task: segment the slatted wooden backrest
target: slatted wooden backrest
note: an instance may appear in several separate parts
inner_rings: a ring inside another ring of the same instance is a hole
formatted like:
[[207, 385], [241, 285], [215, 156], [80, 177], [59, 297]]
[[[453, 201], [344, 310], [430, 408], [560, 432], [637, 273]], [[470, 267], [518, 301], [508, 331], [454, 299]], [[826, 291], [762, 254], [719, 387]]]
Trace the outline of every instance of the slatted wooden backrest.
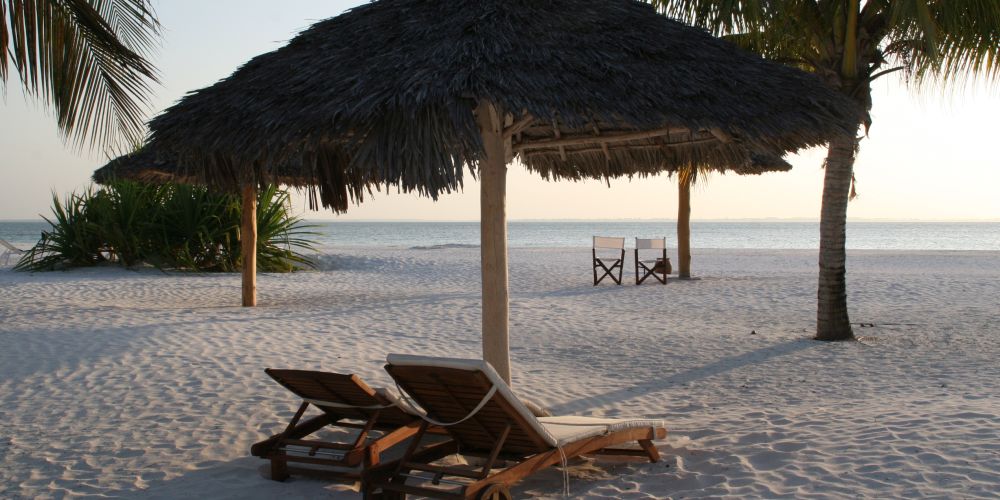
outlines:
[[[265, 369], [266, 373], [284, 387], [302, 398], [361, 407], [383, 406], [391, 403], [378, 394], [356, 375], [314, 371], [278, 369]], [[395, 424], [404, 425], [416, 418], [394, 407], [390, 407], [379, 410], [360, 408], [327, 407], [316, 405], [334, 419], [346, 418], [364, 420], [371, 418], [375, 411], [380, 411], [378, 420], [379, 424]]]
[[[429, 417], [440, 422], [451, 423], [462, 419], [469, 415], [490, 391], [492, 383], [483, 372], [441, 367], [397, 365], [389, 364], [386, 369], [402, 388], [427, 412]], [[552, 449], [551, 445], [514, 409], [503, 394], [497, 391], [476, 415], [463, 422], [444, 428], [458, 442], [460, 450], [486, 453], [493, 449], [507, 424], [511, 424], [511, 430], [503, 445], [502, 455], [526, 456]]]

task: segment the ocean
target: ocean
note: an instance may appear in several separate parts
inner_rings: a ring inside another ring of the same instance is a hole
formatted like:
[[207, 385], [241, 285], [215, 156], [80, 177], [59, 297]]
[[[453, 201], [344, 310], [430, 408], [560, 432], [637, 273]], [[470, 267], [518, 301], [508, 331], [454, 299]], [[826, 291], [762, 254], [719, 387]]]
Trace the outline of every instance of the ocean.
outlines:
[[[903, 250], [1000, 250], [1000, 222], [907, 222], [853, 221], [848, 223], [847, 245], [848, 249]], [[307, 221], [315, 234], [311, 238], [318, 247], [384, 247], [407, 248], [445, 246], [477, 246], [479, 242], [479, 222], [409, 222]], [[611, 221], [510, 221], [508, 229], [509, 247], [590, 247], [592, 235], [626, 237], [627, 246], [632, 246], [633, 237], [667, 237], [669, 247], [676, 247], [676, 223], [668, 220], [615, 220]], [[692, 248], [747, 249], [818, 249], [818, 222], [788, 221], [693, 221], [692, 226]], [[36, 243], [42, 231], [49, 227], [44, 221], [0, 221], [0, 237], [24, 249]]]

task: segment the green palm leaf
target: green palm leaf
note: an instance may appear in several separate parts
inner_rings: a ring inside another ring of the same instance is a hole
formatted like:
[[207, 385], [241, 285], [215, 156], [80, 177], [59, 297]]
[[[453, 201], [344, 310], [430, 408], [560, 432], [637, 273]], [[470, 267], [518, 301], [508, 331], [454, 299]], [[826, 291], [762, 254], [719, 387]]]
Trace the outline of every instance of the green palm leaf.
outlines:
[[145, 135], [144, 121], [152, 83], [157, 82], [156, 70], [147, 60], [160, 29], [147, 0], [0, 0], [0, 79], [6, 84], [10, 64], [18, 75], [27, 93], [37, 96], [54, 107], [60, 129], [80, 147], [87, 144], [117, 150], [140, 143]]

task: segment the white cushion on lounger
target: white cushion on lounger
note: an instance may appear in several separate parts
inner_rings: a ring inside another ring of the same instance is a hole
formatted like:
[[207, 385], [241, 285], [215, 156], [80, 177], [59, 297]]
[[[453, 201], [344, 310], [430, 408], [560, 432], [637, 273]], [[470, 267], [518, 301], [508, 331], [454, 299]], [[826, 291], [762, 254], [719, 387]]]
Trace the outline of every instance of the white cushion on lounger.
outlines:
[[561, 444], [557, 438], [550, 434], [534, 415], [520, 400], [494, 369], [493, 367], [483, 360], [419, 356], [398, 354], [388, 354], [387, 361], [390, 365], [403, 366], [418, 366], [448, 368], [469, 371], [479, 371], [485, 374], [492, 384], [497, 387], [497, 392], [509, 402], [511, 406], [527, 423], [539, 435], [551, 446], [557, 446]]
[[620, 419], [593, 417], [571, 416], [558, 416], [556, 417], [542, 417], [537, 419], [548, 433], [556, 439], [559, 446], [579, 440], [603, 435], [617, 431], [636, 428], [654, 428], [665, 427], [664, 421], [652, 419]]

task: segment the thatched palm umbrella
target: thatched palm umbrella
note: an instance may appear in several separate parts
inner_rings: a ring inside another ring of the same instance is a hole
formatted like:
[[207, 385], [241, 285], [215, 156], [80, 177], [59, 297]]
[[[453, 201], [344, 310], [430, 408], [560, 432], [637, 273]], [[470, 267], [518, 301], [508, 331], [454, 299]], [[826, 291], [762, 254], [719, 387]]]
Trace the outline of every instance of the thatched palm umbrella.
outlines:
[[126, 179], [158, 184], [169, 182], [182, 182], [186, 180], [179, 177], [175, 158], [170, 158], [170, 155], [157, 155], [150, 147], [144, 147], [134, 152], [120, 156], [111, 160], [100, 168], [96, 169], [92, 175], [92, 180], [98, 184], [106, 184], [116, 179]]
[[[683, 279], [690, 278], [691, 255], [690, 250], [690, 216], [691, 212], [690, 189], [698, 177], [711, 173], [733, 173], [739, 175], [758, 175], [770, 172], [783, 172], [790, 171], [792, 166], [777, 154], [750, 154], [746, 159], [726, 164], [717, 163], [709, 165], [689, 166], [671, 171], [677, 178], [679, 195], [678, 200], [677, 230], [678, 244], [678, 276]], [[569, 180], [578, 181], [588, 179], [607, 180], [613, 176], [592, 172], [588, 175], [572, 171], [544, 171], [541, 175], [548, 180]], [[650, 172], [639, 172], [639, 176], [648, 176]], [[631, 177], [637, 174], [628, 173], [617, 176], [626, 176]]]
[[[176, 153], [161, 151], [149, 144], [136, 151], [116, 158], [94, 171], [92, 178], [97, 184], [105, 184], [115, 179], [126, 179], [152, 183], [174, 182], [192, 184], [204, 184], [204, 179], [190, 170], [181, 168]], [[348, 190], [356, 201], [361, 202], [365, 190], [378, 189], [378, 184], [366, 185], [354, 178], [343, 177], [334, 183], [317, 184], [298, 158], [292, 158], [268, 169], [268, 182], [294, 187], [307, 188], [310, 209], [318, 209], [320, 203], [340, 211], [347, 210]], [[241, 208], [241, 238], [243, 306], [256, 306], [256, 191], [253, 186], [248, 186], [242, 191]]]
[[691, 275], [690, 217], [691, 213], [690, 189], [701, 173], [706, 172], [734, 173], [738, 175], [758, 175], [768, 172], [779, 172], [790, 171], [792, 166], [780, 157], [771, 155], [753, 155], [749, 162], [739, 165], [733, 165], [727, 168], [720, 166], [712, 166], [699, 169], [684, 169], [678, 172], [678, 208], [677, 225], [678, 247], [678, 276], [682, 279], [689, 279]]
[[[762, 60], [708, 34], [657, 14], [651, 6], [630, 0], [449, 0], [380, 0], [313, 25], [281, 49], [257, 57], [217, 84], [190, 94], [151, 122], [153, 143], [178, 155], [179, 166], [203, 182], [247, 191], [275, 175], [270, 166], [297, 158], [319, 186], [335, 187], [347, 177], [362, 185], [386, 183], [432, 196], [461, 186], [463, 164], [472, 167], [481, 180], [481, 219], [484, 357], [509, 381], [508, 288], [505, 202], [506, 165], [515, 157], [535, 171], [614, 175], [675, 170], [686, 166], [744, 161], [755, 151], [783, 152], [825, 143], [830, 134], [843, 132], [858, 119], [850, 102], [802, 72]], [[338, 208], [346, 207], [346, 196], [323, 202]]]
[[[180, 166], [176, 153], [162, 151], [148, 145], [134, 152], [117, 157], [94, 171], [91, 179], [98, 184], [105, 184], [114, 179], [127, 179], [157, 184], [168, 182], [191, 184], [205, 184], [203, 178]], [[366, 185], [346, 178], [342, 182], [317, 185], [308, 170], [294, 158], [269, 168], [268, 182], [298, 188], [306, 188], [311, 209], [317, 209], [322, 204], [333, 207], [338, 211], [346, 211], [348, 197], [352, 195], [357, 202], [362, 201], [364, 192], [379, 188], [378, 184]], [[348, 195], [348, 190], [356, 194]]]

